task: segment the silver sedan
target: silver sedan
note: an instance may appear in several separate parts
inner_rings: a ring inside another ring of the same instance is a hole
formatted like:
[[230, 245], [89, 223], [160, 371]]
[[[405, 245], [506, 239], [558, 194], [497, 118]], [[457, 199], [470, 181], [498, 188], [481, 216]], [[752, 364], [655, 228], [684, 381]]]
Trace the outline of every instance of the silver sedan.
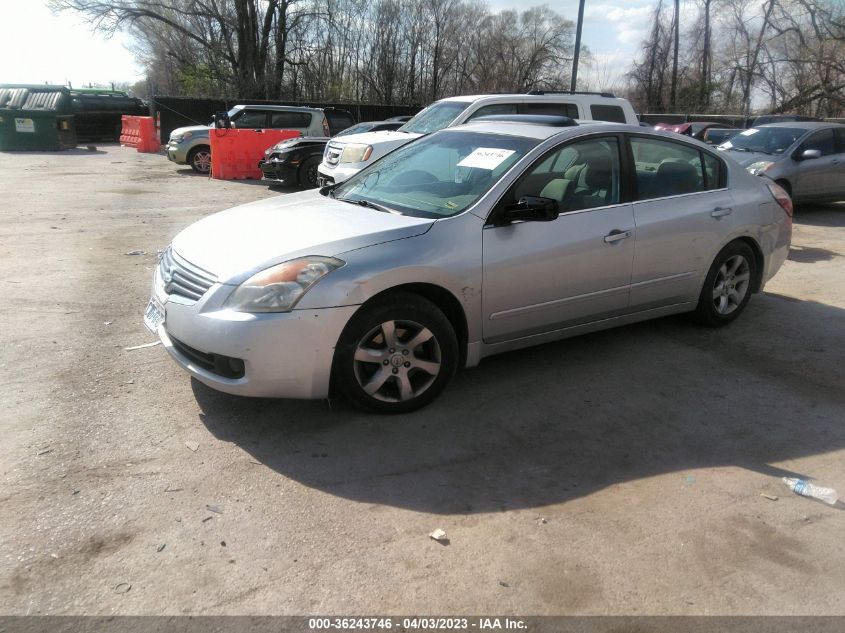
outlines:
[[718, 147], [754, 174], [768, 177], [783, 187], [795, 202], [821, 202], [845, 200], [845, 125], [825, 122], [786, 122], [759, 126], [741, 132]]
[[537, 117], [513, 121], [481, 121], [432, 134], [396, 150], [338, 186], [263, 200], [209, 216], [181, 231], [166, 251], [156, 271], [145, 321], [175, 361], [194, 377], [217, 390], [249, 396], [321, 398], [338, 391], [355, 404], [379, 412], [407, 412], [429, 403], [444, 389], [459, 367], [472, 367], [489, 355], [674, 313], [691, 312], [706, 326], [723, 326], [735, 320], [786, 259], [790, 243], [792, 202], [774, 182], [752, 176], [745, 169], [699, 142], [631, 126], [612, 124], [573, 125], [571, 120]]

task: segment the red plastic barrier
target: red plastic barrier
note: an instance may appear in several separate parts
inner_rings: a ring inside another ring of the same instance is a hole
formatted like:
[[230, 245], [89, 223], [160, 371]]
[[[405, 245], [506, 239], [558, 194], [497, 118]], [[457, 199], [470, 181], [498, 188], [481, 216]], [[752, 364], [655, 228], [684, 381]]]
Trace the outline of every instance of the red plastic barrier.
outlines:
[[299, 131], [268, 129], [263, 130], [241, 129], [220, 129], [212, 128], [210, 132], [211, 164], [211, 178], [227, 180], [238, 179], [262, 179], [262, 172], [258, 167], [259, 160], [263, 158], [265, 149], [280, 141], [300, 136]]
[[138, 116], [122, 115], [122, 127], [120, 139], [121, 146], [122, 145], [136, 148], [138, 152], [151, 153], [158, 153], [160, 145], [153, 117], [142, 117]]

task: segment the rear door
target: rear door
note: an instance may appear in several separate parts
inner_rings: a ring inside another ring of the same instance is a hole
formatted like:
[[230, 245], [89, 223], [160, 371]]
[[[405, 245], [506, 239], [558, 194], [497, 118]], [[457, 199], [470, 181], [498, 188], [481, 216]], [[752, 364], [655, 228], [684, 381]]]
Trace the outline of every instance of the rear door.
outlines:
[[633, 206], [637, 237], [631, 284], [631, 310], [639, 311], [682, 303], [696, 299], [702, 274], [710, 267], [712, 258], [736, 222], [733, 198], [726, 182], [727, 172], [722, 159], [688, 144], [642, 135], [630, 135], [631, 156], [636, 170], [636, 190]]

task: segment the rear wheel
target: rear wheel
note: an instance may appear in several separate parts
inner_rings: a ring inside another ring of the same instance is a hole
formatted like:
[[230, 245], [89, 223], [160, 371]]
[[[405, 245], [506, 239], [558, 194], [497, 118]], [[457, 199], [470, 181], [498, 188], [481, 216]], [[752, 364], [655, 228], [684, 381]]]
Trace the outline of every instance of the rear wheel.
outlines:
[[695, 314], [698, 322], [711, 327], [719, 327], [727, 324], [736, 319], [745, 308], [750, 299], [757, 266], [755, 255], [749, 246], [742, 242], [732, 242], [722, 249], [716, 257], [709, 271], [700, 295]]
[[298, 172], [298, 181], [300, 186], [304, 188], [314, 188], [318, 186], [317, 180], [318, 176], [317, 168], [320, 162], [320, 158], [316, 157], [311, 157], [302, 163]]
[[356, 406], [383, 413], [404, 413], [420, 408], [431, 402], [442, 392], [456, 371], [458, 359], [458, 344], [454, 330], [445, 315], [430, 301], [413, 294], [397, 293], [364, 308], [350, 320], [342, 334], [336, 350], [333, 370], [336, 387]]
[[211, 156], [210, 147], [206, 146], [199, 146], [190, 150], [190, 151], [187, 157], [187, 162], [196, 173], [208, 174], [211, 169]]

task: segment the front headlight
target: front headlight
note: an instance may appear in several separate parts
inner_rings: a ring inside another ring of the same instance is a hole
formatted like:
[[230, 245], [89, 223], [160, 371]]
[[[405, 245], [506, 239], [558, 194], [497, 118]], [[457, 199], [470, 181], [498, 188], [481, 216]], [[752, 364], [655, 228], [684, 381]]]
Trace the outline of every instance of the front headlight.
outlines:
[[170, 140], [170, 142], [177, 143], [183, 142], [182, 141], [184, 136], [180, 135], [171, 135]]
[[343, 261], [332, 257], [308, 256], [302, 258], [282, 263], [255, 274], [236, 288], [226, 300], [224, 307], [241, 312], [256, 313], [289, 312], [308, 290], [322, 277], [344, 265]]
[[366, 162], [370, 157], [372, 153], [372, 146], [364, 144], [350, 144], [345, 145], [339, 161], [341, 163], [351, 163]]
[[766, 171], [774, 165], [774, 161], [760, 161], [752, 164], [747, 167], [747, 170], [753, 175], [758, 175]]

